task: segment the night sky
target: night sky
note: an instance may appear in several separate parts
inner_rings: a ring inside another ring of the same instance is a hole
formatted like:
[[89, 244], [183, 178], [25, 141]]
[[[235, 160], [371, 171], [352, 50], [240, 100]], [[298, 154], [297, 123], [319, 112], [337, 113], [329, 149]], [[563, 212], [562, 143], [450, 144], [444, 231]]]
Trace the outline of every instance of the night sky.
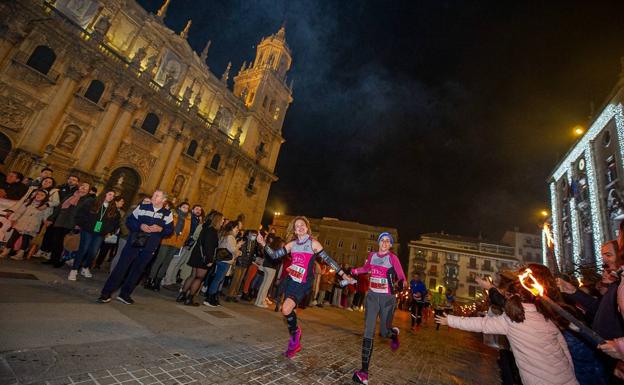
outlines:
[[[293, 66], [288, 77], [294, 79], [294, 101], [288, 111], [283, 131], [286, 142], [282, 147], [276, 171], [280, 179], [272, 188], [266, 210], [319, 217], [327, 216], [373, 224], [397, 227], [403, 243], [423, 232], [444, 232], [498, 240], [506, 229], [537, 231], [538, 212], [549, 206], [546, 179], [575, 140], [571, 129], [578, 123], [587, 127], [591, 101], [598, 112], [617, 81], [624, 49], [624, 2], [554, 1], [509, 2], [463, 1], [324, 1], [260, 0], [254, 1], [226, 0], [212, 1], [172, 0], [165, 23], [178, 33], [190, 17], [193, 21], [188, 42], [199, 53], [209, 38], [213, 43], [207, 60], [212, 71], [220, 77], [230, 59], [236, 74], [243, 60], [252, 61], [259, 38], [274, 33], [285, 20], [287, 41], [293, 52]], [[155, 12], [162, 2], [144, 0], [139, 2], [149, 11]]]

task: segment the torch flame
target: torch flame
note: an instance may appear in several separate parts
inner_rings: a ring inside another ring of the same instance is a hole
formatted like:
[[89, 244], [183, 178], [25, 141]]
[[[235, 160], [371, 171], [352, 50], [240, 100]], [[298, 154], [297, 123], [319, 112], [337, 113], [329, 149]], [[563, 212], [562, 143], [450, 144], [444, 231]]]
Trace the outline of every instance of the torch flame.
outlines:
[[[531, 269], [527, 268], [523, 273], [518, 276], [521, 284], [524, 288], [530, 292], [535, 296], [544, 296], [544, 289], [542, 285], [538, 282], [532, 274]], [[524, 281], [529, 281], [528, 283]]]
[[583, 287], [584, 284], [583, 283], [581, 278], [579, 277], [577, 277], [578, 283], [579, 283], [579, 287]]
[[553, 246], [554, 244], [554, 239], [550, 230], [550, 225], [549, 227], [548, 223], [544, 223], [543, 229], [543, 233], [545, 234], [547, 242], [547, 245], [549, 248]]

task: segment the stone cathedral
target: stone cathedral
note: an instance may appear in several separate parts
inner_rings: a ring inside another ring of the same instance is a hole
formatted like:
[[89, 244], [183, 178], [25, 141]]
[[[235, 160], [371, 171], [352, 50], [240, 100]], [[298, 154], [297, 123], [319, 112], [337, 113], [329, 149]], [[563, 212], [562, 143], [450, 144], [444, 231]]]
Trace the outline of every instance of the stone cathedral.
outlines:
[[221, 76], [213, 75], [206, 63], [210, 41], [199, 55], [192, 50], [186, 39], [192, 24], [190, 20], [182, 32], [176, 33], [164, 24], [170, 0], [166, 0], [154, 16], [132, 0], [21, 0], [0, 3], [0, 159], [4, 172], [15, 170], [34, 177], [42, 167], [51, 166], [57, 183], [63, 183], [68, 174], [75, 174], [101, 189], [112, 188], [131, 202], [138, 192], [150, 193], [157, 188], [163, 189], [179, 202], [184, 200], [221, 211], [228, 217], [246, 214], [246, 227], [258, 226], [263, 214], [271, 183], [277, 180], [274, 169], [283, 139], [281, 133], [285, 114], [292, 99], [292, 87], [286, 77], [292, 59], [283, 28], [258, 43], [254, 62], [244, 63], [233, 79], [233, 89], [229, 88], [231, 64]]

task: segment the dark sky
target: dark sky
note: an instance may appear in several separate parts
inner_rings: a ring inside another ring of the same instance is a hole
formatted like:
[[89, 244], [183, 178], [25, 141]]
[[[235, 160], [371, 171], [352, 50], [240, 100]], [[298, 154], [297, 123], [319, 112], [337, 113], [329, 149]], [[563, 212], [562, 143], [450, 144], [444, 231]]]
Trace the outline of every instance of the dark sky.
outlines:
[[[592, 100], [599, 110], [617, 80], [624, 48], [624, 2], [591, 1], [362, 1], [224, 0], [210, 1], [172, 0], [165, 24], [180, 32], [188, 18], [194, 19], [189, 38], [192, 47], [200, 52], [208, 38], [214, 41], [207, 62], [215, 74], [220, 75], [230, 59], [236, 73], [243, 60], [252, 60], [258, 40], [276, 31], [285, 19], [287, 40], [293, 52], [294, 63], [288, 77], [295, 80], [294, 101], [287, 114], [283, 130], [285, 140], [275, 173], [281, 178], [272, 188], [266, 210], [313, 216], [329, 216], [371, 224], [398, 227], [402, 241], [416, 238], [419, 233], [439, 231], [498, 239], [507, 228], [535, 231], [539, 209], [548, 207], [547, 177], [574, 140], [570, 129], [577, 124], [587, 125]], [[154, 13], [162, 1], [142, 0], [141, 4]]]

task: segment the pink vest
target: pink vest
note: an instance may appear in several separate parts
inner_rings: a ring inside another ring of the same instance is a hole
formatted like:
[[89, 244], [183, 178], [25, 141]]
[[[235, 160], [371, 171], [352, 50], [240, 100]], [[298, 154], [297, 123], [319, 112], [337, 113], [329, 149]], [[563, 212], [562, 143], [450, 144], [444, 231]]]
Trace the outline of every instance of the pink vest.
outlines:
[[301, 243], [297, 239], [291, 248], [292, 263], [288, 268], [288, 273], [292, 280], [298, 283], [304, 283], [307, 281], [308, 273], [313, 263], [314, 252], [312, 248], [312, 238], [309, 237]]

